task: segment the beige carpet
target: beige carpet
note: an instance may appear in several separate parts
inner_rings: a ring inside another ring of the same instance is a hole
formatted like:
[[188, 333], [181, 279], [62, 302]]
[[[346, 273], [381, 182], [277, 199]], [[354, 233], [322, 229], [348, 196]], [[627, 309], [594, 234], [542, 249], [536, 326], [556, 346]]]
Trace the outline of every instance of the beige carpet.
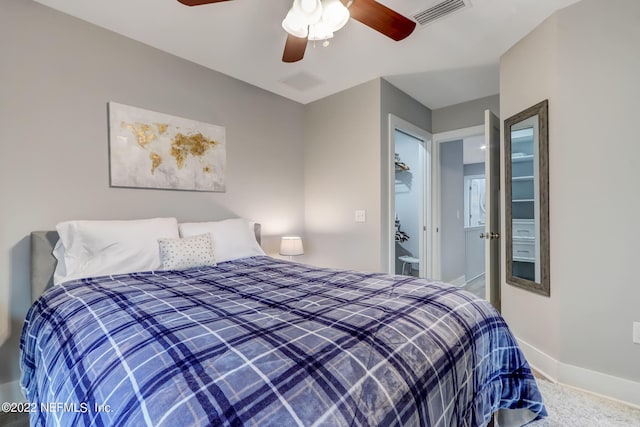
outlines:
[[542, 394], [549, 416], [544, 419], [528, 425], [532, 427], [640, 427], [640, 410], [632, 407], [571, 388], [553, 383], [543, 379], [536, 378]]
[[29, 427], [29, 418], [28, 414], [24, 413], [8, 413], [0, 412], [0, 427]]

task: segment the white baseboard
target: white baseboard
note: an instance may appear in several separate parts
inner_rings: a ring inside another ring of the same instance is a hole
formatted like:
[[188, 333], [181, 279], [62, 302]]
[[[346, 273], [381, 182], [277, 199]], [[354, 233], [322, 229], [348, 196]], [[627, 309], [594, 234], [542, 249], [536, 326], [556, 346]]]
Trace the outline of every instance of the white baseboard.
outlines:
[[640, 383], [571, 365], [562, 363], [522, 340], [518, 339], [519, 344], [531, 366], [552, 381], [593, 394], [623, 403], [640, 409]]
[[466, 284], [465, 275], [463, 275], [459, 277], [449, 282], [449, 283], [459, 287], [463, 287]]
[[26, 398], [23, 396], [19, 381], [14, 381], [12, 382], [0, 384], [0, 401], [3, 402], [16, 402], [14, 403], [26, 402]]
[[484, 276], [485, 274], [485, 272], [483, 272], [469, 279], [466, 278], [466, 274], [465, 277], [465, 284], [467, 284], [479, 278]]

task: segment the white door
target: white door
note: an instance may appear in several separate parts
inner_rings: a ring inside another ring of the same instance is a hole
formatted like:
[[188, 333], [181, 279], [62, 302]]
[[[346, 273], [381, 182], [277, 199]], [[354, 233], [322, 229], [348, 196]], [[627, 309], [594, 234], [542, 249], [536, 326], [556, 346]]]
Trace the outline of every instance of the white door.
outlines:
[[500, 220], [499, 214], [500, 210], [500, 119], [489, 110], [485, 110], [485, 133], [486, 149], [485, 153], [486, 187], [485, 201], [486, 205], [486, 215], [485, 232], [481, 235], [485, 240], [485, 258], [486, 298], [496, 309], [500, 310], [501, 299], [500, 294], [500, 246], [499, 242]]

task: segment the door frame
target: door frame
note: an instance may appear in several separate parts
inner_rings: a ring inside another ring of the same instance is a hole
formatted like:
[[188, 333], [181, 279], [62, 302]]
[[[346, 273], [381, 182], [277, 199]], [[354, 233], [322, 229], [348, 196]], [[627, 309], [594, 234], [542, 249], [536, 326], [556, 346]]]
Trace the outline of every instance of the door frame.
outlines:
[[432, 185], [433, 157], [432, 153], [433, 143], [433, 135], [427, 131], [393, 114], [388, 114], [388, 145], [386, 172], [388, 178], [387, 187], [388, 200], [387, 207], [388, 220], [386, 226], [387, 242], [386, 255], [386, 271], [390, 274], [395, 274], [396, 259], [395, 252], [395, 159], [395, 135], [396, 129], [422, 142], [424, 149], [420, 151], [419, 161], [422, 166], [418, 179], [423, 183], [422, 199], [420, 217], [420, 223], [423, 231], [419, 237], [419, 250], [420, 268], [419, 273], [420, 277], [426, 277], [427, 272], [432, 272], [432, 258], [433, 254], [432, 247], [432, 214]]
[[434, 229], [432, 247], [437, 249], [432, 251], [432, 274], [430, 277], [436, 280], [442, 280], [442, 262], [441, 255], [442, 245], [440, 229], [441, 227], [441, 211], [442, 201], [440, 173], [440, 144], [479, 135], [485, 135], [485, 125], [478, 125], [434, 134], [433, 139], [432, 162], [433, 202], [433, 231]]

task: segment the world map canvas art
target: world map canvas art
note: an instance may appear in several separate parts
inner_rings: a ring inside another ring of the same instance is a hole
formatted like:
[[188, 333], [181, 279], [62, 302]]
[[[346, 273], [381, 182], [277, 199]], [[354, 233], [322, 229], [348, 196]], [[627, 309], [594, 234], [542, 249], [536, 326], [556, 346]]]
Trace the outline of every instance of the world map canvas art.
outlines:
[[110, 181], [111, 187], [126, 187], [183, 190], [225, 192], [226, 143], [224, 127], [125, 105], [109, 101]]

